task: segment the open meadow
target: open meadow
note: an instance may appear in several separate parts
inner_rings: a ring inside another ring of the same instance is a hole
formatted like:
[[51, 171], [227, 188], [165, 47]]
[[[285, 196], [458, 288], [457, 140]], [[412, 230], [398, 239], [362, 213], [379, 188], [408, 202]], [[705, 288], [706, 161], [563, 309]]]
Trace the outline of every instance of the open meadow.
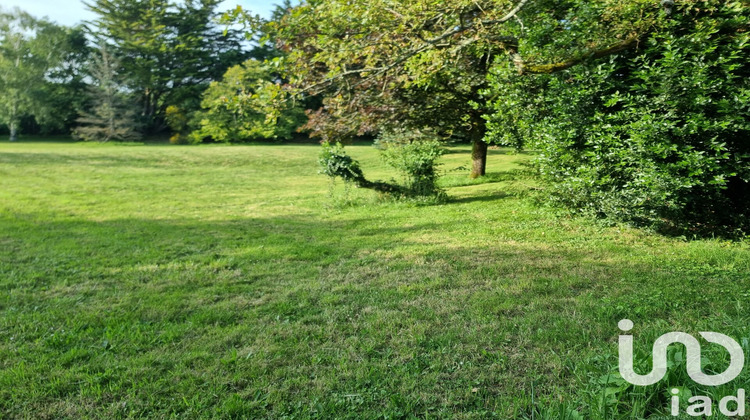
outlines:
[[[387, 200], [370, 191], [334, 185], [317, 171], [317, 145], [190, 146], [4, 142], [0, 144], [0, 418], [164, 418], [333, 419], [416, 418], [629, 419], [668, 414], [669, 387], [684, 386], [687, 392], [718, 397], [750, 385], [748, 372], [723, 387], [702, 388], [687, 380], [681, 347], [672, 348], [668, 378], [655, 386], [634, 388], [617, 376], [618, 320], [632, 319], [640, 370], [648, 370], [652, 340], [668, 331], [718, 331], [735, 338], [750, 356], [750, 245], [746, 242], [676, 238], [571, 217], [536, 203], [545, 192], [520, 171], [531, 156], [502, 149], [489, 150], [487, 177], [473, 182], [468, 177], [470, 147], [454, 147], [442, 160], [442, 184], [450, 198], [442, 204]], [[395, 177], [369, 145], [347, 146], [371, 179]], [[705, 345], [705, 370], [721, 371], [729, 358], [720, 348]]]

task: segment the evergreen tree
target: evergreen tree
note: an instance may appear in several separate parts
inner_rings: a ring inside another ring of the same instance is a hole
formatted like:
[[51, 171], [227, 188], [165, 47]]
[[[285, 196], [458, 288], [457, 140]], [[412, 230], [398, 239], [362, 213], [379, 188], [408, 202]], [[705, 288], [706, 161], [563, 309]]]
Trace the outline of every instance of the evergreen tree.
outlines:
[[131, 141], [140, 139], [141, 136], [137, 129], [136, 113], [133, 107], [128, 105], [127, 99], [124, 95], [116, 73], [119, 64], [117, 60], [111, 56], [106, 46], [102, 45], [99, 50], [99, 54], [92, 60], [90, 67], [91, 76], [94, 82], [89, 88], [92, 105], [92, 112], [83, 112], [81, 117], [77, 120], [80, 125], [74, 132], [74, 136], [86, 141], [96, 141], [105, 142], [111, 140]]
[[227, 68], [245, 61], [247, 54], [243, 49], [244, 36], [231, 28], [225, 32], [217, 22], [219, 0], [187, 0], [179, 2], [171, 0], [91, 0], [86, 6], [98, 16], [89, 26], [94, 36], [112, 47], [111, 53], [120, 59], [122, 74], [128, 74], [127, 86], [139, 103], [141, 117], [146, 129], [151, 132], [159, 132], [165, 128], [166, 108], [174, 105], [187, 114], [200, 108], [200, 97], [211, 81], [219, 79]]

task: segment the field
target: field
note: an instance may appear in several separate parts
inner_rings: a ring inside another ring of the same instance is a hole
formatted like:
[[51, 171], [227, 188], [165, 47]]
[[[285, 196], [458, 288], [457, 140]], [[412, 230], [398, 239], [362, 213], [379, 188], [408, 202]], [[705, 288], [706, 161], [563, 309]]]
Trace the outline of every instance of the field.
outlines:
[[[456, 147], [444, 158], [442, 182], [451, 199], [441, 204], [391, 201], [371, 192], [332, 184], [317, 172], [318, 147], [309, 145], [201, 146], [0, 143], [0, 418], [320, 418], [497, 418], [614, 419], [667, 415], [669, 387], [684, 386], [684, 391], [718, 398], [749, 384], [748, 373], [720, 388], [702, 388], [687, 380], [681, 347], [672, 348], [667, 379], [646, 389], [626, 385], [617, 375], [618, 320], [632, 319], [640, 369], [647, 370], [653, 339], [669, 331], [718, 331], [735, 338], [750, 355], [750, 248], [749, 243], [664, 237], [644, 231], [570, 217], [536, 203], [543, 193], [518, 170], [530, 156], [492, 149], [486, 180], [468, 180], [469, 148]], [[371, 146], [349, 146], [370, 178], [393, 178]], [[719, 347], [705, 345], [706, 370], [722, 371], [728, 357]]]

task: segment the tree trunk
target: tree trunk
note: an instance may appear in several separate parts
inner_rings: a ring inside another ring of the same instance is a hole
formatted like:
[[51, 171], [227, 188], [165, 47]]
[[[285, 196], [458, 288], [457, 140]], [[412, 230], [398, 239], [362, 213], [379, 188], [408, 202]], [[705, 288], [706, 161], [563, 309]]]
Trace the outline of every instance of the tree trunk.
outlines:
[[15, 122], [10, 122], [9, 126], [10, 136], [10, 141], [12, 142], [17, 141], [18, 134], [17, 123]]
[[480, 138], [474, 140], [472, 151], [472, 169], [470, 177], [473, 178], [477, 178], [485, 175], [487, 158], [488, 144]]

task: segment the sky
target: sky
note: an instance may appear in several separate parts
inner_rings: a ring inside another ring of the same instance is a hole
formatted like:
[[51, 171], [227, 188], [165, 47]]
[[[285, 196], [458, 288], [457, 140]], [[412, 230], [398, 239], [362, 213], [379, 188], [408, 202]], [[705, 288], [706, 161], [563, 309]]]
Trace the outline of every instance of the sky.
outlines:
[[[0, 7], [7, 9], [18, 7], [36, 17], [47, 17], [51, 20], [61, 24], [71, 26], [84, 20], [92, 19], [93, 15], [87, 11], [81, 0], [0, 0]], [[220, 10], [227, 10], [233, 8], [238, 4], [255, 14], [259, 14], [264, 17], [270, 17], [270, 13], [274, 5], [282, 2], [273, 0], [225, 0], [220, 7]]]

